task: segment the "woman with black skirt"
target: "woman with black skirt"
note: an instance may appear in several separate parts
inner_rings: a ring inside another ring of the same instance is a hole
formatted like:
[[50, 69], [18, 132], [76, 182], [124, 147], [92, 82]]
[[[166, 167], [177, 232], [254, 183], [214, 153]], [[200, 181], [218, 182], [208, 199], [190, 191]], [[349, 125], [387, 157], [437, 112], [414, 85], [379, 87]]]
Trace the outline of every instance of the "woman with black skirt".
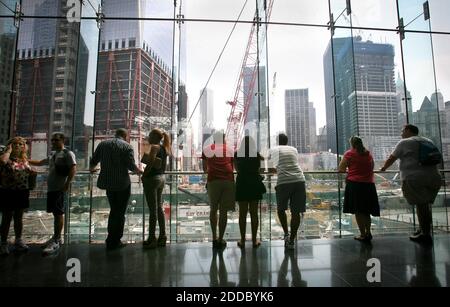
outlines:
[[372, 238], [371, 229], [371, 216], [380, 216], [380, 209], [378, 201], [377, 193], [374, 181], [374, 171], [373, 173], [374, 163], [371, 153], [364, 147], [361, 137], [353, 136], [350, 140], [351, 149], [345, 152], [344, 156], [340, 163], [339, 168], [340, 172], [347, 172], [343, 212], [348, 213], [355, 214], [356, 219], [360, 232], [360, 236], [354, 237], [357, 241], [370, 242]]
[[250, 214], [251, 222], [252, 244], [253, 248], [259, 247], [261, 243], [257, 240], [258, 216], [258, 205], [263, 195], [266, 191], [265, 187], [262, 181], [264, 179], [260, 174], [260, 164], [263, 159], [257, 150], [255, 142], [251, 137], [245, 136], [242, 141], [238, 151], [235, 154], [234, 161], [234, 165], [237, 172], [236, 183], [236, 201], [238, 201], [239, 207], [239, 224], [241, 239], [237, 244], [240, 248], [245, 248], [246, 218], [249, 211]]

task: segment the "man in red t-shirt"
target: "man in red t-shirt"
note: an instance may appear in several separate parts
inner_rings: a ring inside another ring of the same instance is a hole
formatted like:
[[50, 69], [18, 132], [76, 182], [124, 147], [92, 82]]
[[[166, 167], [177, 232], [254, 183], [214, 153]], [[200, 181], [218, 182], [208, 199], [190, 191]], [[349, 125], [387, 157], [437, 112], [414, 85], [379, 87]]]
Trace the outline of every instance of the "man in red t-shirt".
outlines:
[[[214, 144], [204, 146], [202, 156], [204, 173], [207, 173], [207, 190], [210, 203], [210, 221], [212, 232], [213, 248], [222, 249], [226, 247], [226, 242], [223, 238], [227, 222], [227, 211], [235, 209], [235, 188], [233, 170], [233, 160], [234, 154], [231, 148], [230, 150], [225, 143], [225, 136], [222, 131], [214, 133]], [[217, 221], [219, 225], [219, 233], [217, 237]], [[217, 217], [217, 211], [219, 211], [219, 220]]]

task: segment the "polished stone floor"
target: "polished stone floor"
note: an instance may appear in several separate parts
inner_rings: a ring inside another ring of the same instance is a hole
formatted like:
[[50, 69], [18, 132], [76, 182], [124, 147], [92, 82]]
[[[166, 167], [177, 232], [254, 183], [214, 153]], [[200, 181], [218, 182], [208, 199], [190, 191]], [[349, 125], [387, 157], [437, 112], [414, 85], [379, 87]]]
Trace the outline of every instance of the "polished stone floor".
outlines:
[[[248, 242], [245, 249], [238, 248], [235, 242], [228, 242], [228, 247], [221, 252], [213, 251], [210, 243], [186, 243], [170, 244], [166, 247], [150, 250], [143, 250], [140, 244], [130, 244], [121, 250], [107, 251], [103, 244], [74, 244], [63, 246], [57, 255], [43, 257], [39, 246], [32, 246], [29, 252], [24, 254], [12, 254], [0, 258], [0, 286], [145, 286], [180, 287], [236, 287], [240, 286], [287, 287], [299, 287], [400, 286], [421, 286], [446, 287], [450, 285], [450, 235], [436, 235], [433, 248], [423, 247], [403, 236], [393, 236], [375, 237], [371, 245], [367, 245], [349, 238], [329, 240], [299, 240], [295, 251], [285, 251], [282, 241], [263, 242], [260, 248], [254, 250]], [[76, 258], [80, 260], [81, 283], [69, 283], [66, 278], [69, 268], [66, 262], [71, 258]], [[368, 282], [367, 275], [374, 277], [380, 277], [380, 282]], [[367, 262], [370, 258], [375, 258], [375, 266]], [[378, 276], [375, 270], [380, 267]]]

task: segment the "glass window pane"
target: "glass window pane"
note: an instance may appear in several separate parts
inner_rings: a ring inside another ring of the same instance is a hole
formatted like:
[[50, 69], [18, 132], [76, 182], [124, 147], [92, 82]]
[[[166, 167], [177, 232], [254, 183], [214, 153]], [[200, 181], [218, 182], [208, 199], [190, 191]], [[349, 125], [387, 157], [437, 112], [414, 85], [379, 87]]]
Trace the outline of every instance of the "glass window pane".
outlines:
[[[15, 114], [13, 128], [13, 133], [27, 138], [30, 142], [31, 158], [36, 159], [43, 159], [51, 149], [49, 145], [50, 135], [55, 132], [63, 132], [66, 136], [66, 145], [73, 150], [73, 141], [72, 134], [74, 130], [75, 96], [83, 97], [86, 93], [86, 87], [76, 88], [77, 76], [79, 29], [79, 23], [71, 23], [64, 19], [36, 19], [30, 18], [24, 20], [19, 30], [17, 67], [16, 74], [16, 83]], [[43, 31], [34, 30], [39, 29]]]
[[173, 18], [174, 14], [174, 1], [160, 0], [108, 0], [102, 2], [102, 8], [105, 18], [111, 17], [134, 18]]
[[450, 32], [450, 22], [448, 17], [450, 13], [450, 8], [448, 0], [428, 0], [430, 12], [431, 28], [434, 31]]
[[14, 66], [14, 62], [16, 55], [15, 49], [16, 45], [17, 28], [14, 26], [14, 22], [12, 18], [1, 18], [0, 21], [0, 110], [0, 144], [5, 144], [9, 138], [11, 107], [11, 103], [14, 96], [12, 90], [13, 86]]
[[272, 14], [270, 20], [272, 22], [298, 23], [301, 24], [312, 24], [325, 25], [329, 22], [328, 4], [326, 0], [309, 1], [307, 0], [289, 0], [277, 1], [273, 1]]
[[423, 6], [424, 0], [398, 0], [398, 6], [399, 10], [400, 18], [403, 18], [403, 23], [406, 30], [414, 30], [429, 31], [429, 23], [424, 18], [423, 14], [424, 10], [423, 11]]
[[353, 27], [372, 27], [394, 29], [398, 26], [397, 8], [395, 0], [366, 0], [364, 1], [354, 0], [351, 1], [352, 19], [352, 23]]
[[239, 21], [252, 21], [256, 10], [255, 1], [235, 0], [219, 0], [215, 1], [205, 0], [197, 0], [195, 1], [183, 1], [183, 5], [185, 8], [185, 18], [190, 19], [200, 19], [223, 20], [237, 20], [240, 13], [242, 11]]
[[437, 89], [437, 97], [439, 109], [440, 130], [442, 141], [442, 148], [444, 159], [444, 168], [448, 168], [450, 164], [450, 72], [447, 68], [450, 64], [450, 60], [449, 56], [450, 52], [450, 35], [432, 35], [434, 49]]
[[[69, 9], [67, 6], [68, 0], [21, 0], [22, 13], [26, 16], [30, 17], [37, 16], [60, 17], [67, 17]], [[57, 20], [53, 18], [49, 19], [43, 19], [41, 25], [45, 27], [50, 23], [53, 23]], [[48, 29], [40, 28], [42, 30], [44, 29], [48, 31]], [[53, 29], [53, 26], [49, 27]], [[46, 35], [43, 32], [42, 35]], [[49, 20], [53, 20], [52, 22]], [[77, 8], [80, 9], [80, 7]]]

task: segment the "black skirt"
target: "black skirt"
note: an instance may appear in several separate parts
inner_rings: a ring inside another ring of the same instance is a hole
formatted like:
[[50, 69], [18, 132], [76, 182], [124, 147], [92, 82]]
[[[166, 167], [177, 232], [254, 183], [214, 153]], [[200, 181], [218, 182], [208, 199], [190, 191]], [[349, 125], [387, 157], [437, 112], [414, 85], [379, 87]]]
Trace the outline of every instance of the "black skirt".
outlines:
[[0, 207], [0, 212], [9, 212], [14, 211], [18, 209], [26, 209], [30, 207], [29, 198], [29, 194], [30, 194], [29, 190], [18, 190], [6, 189], [0, 188], [0, 200], [1, 198]]
[[254, 175], [249, 175], [245, 174], [245, 175], [238, 174], [236, 178], [236, 201], [248, 201], [261, 200], [263, 195], [266, 191], [265, 187], [262, 181], [263, 177], [258, 174]]
[[344, 202], [344, 207], [343, 212], [352, 214], [359, 213], [369, 214], [373, 216], [380, 216], [380, 210], [376, 188], [374, 183], [360, 182], [356, 182], [347, 180], [346, 182]]

